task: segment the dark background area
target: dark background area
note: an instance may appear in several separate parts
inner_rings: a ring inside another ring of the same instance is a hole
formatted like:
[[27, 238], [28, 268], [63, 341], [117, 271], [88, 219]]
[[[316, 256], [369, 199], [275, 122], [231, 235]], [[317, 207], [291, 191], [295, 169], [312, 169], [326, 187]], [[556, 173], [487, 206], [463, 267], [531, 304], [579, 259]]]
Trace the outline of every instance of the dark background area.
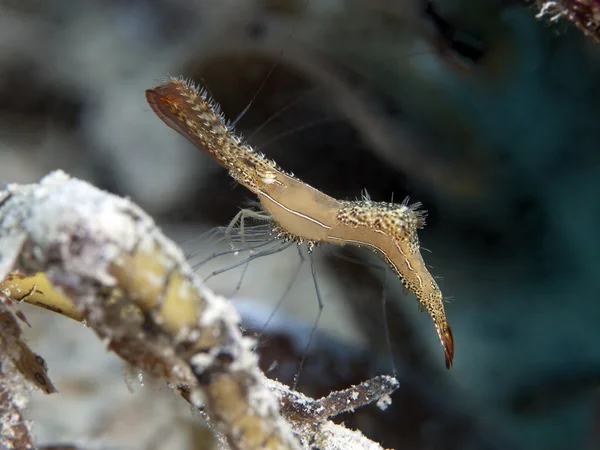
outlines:
[[[535, 6], [522, 2], [453, 0], [426, 2], [414, 0], [191, 0], [63, 1], [0, 1], [0, 181], [31, 183], [57, 168], [138, 202], [180, 241], [184, 250], [211, 254], [215, 243], [193, 238], [211, 227], [225, 225], [253, 196], [242, 187], [234, 187], [225, 170], [161, 123], [145, 103], [144, 92], [170, 75], [187, 77], [207, 88], [231, 121], [253, 100], [235, 128], [247, 141], [309, 184], [339, 199], [356, 199], [365, 188], [375, 201], [399, 201], [408, 195], [429, 211], [427, 227], [420, 233], [425, 258], [451, 301], [445, 306], [456, 338], [455, 367], [447, 373], [432, 324], [396, 281], [387, 276], [388, 319], [401, 388], [393, 395], [393, 405], [384, 412], [369, 407], [343, 419], [385, 446], [402, 449], [597, 449], [598, 445], [600, 360], [600, 211], [599, 92], [600, 46], [564, 21], [552, 26], [535, 18]], [[197, 448], [201, 420], [191, 415], [182, 402], [164, 410], [156, 406], [169, 395], [156, 387], [143, 401], [128, 392], [115, 360], [89, 367], [103, 352], [59, 319], [27, 309], [36, 318], [30, 339], [46, 358], [61, 395], [33, 401], [30, 410], [42, 442], [83, 438], [139, 448]], [[319, 396], [391, 369], [381, 323], [382, 271], [339, 258], [337, 254], [379, 264], [369, 252], [317, 249], [318, 278], [324, 283], [325, 316], [300, 383], [302, 390]], [[263, 348], [265, 369], [276, 359], [280, 364], [273, 374], [289, 381], [303, 350], [298, 343], [317, 313], [311, 274], [305, 270], [285, 303], [283, 315]], [[260, 301], [271, 293], [276, 300], [300, 260], [294, 250], [252, 263], [237, 297], [245, 318], [265, 319], [273, 309]], [[148, 435], [171, 420], [186, 430], [189, 441], [151, 446]], [[226, 294], [233, 291], [241, 272], [233, 272], [211, 287]]]

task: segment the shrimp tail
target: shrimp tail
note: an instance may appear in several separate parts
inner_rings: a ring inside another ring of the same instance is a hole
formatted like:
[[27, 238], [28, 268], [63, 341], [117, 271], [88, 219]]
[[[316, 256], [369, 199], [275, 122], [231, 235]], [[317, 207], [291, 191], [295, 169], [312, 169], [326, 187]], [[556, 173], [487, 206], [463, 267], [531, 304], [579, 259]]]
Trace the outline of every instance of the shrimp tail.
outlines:
[[445, 359], [446, 367], [449, 371], [453, 365], [454, 351], [454, 341], [453, 334], [449, 325], [445, 320], [440, 324], [436, 324], [436, 330], [445, 353]]

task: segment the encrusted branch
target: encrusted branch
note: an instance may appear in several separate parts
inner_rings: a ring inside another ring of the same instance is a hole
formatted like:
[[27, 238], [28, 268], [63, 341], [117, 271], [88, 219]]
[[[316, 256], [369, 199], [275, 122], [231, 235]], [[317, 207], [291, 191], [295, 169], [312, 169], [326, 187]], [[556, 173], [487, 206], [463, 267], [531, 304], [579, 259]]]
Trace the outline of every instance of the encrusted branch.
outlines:
[[555, 22], [561, 18], [565, 18], [577, 26], [585, 35], [590, 36], [597, 42], [600, 42], [600, 0], [535, 0], [540, 10], [537, 16], [539, 18], [546, 17], [551, 22]]
[[263, 374], [258, 370], [256, 356], [250, 351], [254, 343], [240, 334], [237, 311], [226, 300], [213, 294], [196, 281], [181, 252], [163, 236], [150, 218], [131, 202], [105, 193], [60, 172], [56, 172], [43, 179], [39, 185], [8, 186], [10, 197], [4, 200], [0, 213], [1, 241], [13, 243], [1, 249], [3, 265], [10, 265], [24, 275], [44, 273], [56, 289], [71, 301], [90, 327], [119, 355], [140, 369], [163, 376], [176, 385], [185, 385], [189, 391], [189, 399], [197, 408], [203, 408], [227, 438], [233, 449], [294, 449], [300, 447], [289, 426], [280, 416], [278, 402], [265, 386]]
[[8, 309], [5, 301], [0, 298], [0, 357], [0, 399], [0, 449], [35, 449], [29, 424], [23, 417], [22, 412], [27, 402], [27, 393], [33, 384], [47, 393], [54, 393], [55, 389], [47, 376], [43, 359], [31, 351], [23, 340], [21, 334], [21, 330], [14, 316]]
[[[327, 422], [324, 416], [314, 416], [311, 428], [299, 427], [298, 407], [290, 407], [299, 397], [283, 386], [276, 390], [287, 395], [276, 394], [257, 364], [257, 357], [253, 352], [254, 341], [241, 335], [238, 313], [226, 299], [217, 296], [196, 280], [181, 251], [161, 233], [150, 217], [128, 200], [111, 195], [58, 171], [47, 176], [38, 185], [10, 185], [0, 196], [0, 281], [0, 291], [4, 298], [38, 305], [77, 320], [82, 320], [106, 342], [108, 348], [139, 369], [166, 378], [193, 406], [204, 411], [226, 438], [230, 447], [236, 449], [300, 449], [301, 444], [323, 442], [318, 448], [348, 448], [334, 438], [353, 432]], [[381, 448], [364, 438], [365, 445], [351, 448]], [[357, 403], [379, 398], [374, 391]], [[391, 385], [383, 383], [380, 395], [389, 393]], [[282, 404], [284, 411], [295, 411], [283, 418], [280, 411]], [[300, 422], [305, 423], [310, 416], [304, 415]], [[327, 435], [335, 439], [322, 440]]]

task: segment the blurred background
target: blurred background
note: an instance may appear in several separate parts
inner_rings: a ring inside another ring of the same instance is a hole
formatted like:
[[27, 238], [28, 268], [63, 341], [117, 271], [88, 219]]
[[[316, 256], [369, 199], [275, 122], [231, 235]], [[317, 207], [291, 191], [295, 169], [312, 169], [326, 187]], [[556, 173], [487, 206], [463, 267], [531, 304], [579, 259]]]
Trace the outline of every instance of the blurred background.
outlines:
[[[392, 370], [382, 319], [382, 295], [386, 293], [392, 348], [401, 386], [386, 412], [369, 407], [340, 418], [388, 448], [404, 449], [600, 449], [600, 237], [600, 101], [600, 47], [566, 22], [551, 26], [534, 18], [537, 11], [531, 3], [505, 0], [86, 0], [1, 0], [0, 5], [0, 181], [31, 183], [58, 168], [141, 204], [196, 262], [230, 246], [202, 232], [226, 224], [253, 196], [241, 186], [235, 187], [225, 170], [158, 120], [145, 102], [144, 92], [170, 75], [190, 78], [208, 89], [231, 121], [250, 105], [235, 127], [248, 142], [308, 183], [339, 199], [356, 199], [365, 188], [375, 201], [402, 200], [407, 194], [429, 211], [427, 226], [420, 234], [425, 259], [450, 301], [446, 307], [456, 344], [455, 366], [449, 373], [431, 321], [375, 256], [364, 250], [317, 248], [314, 261], [324, 309], [298, 388], [316, 397]], [[64, 318], [22, 306], [33, 328], [27, 331], [32, 348], [46, 358], [58, 396], [34, 395], [28, 411], [40, 444], [71, 442], [122, 449], [166, 449], [217, 448], [201, 418], [165, 387], [127, 369], [85, 328]], [[293, 248], [250, 262], [238, 290], [243, 267], [213, 277], [207, 284], [237, 302], [249, 329], [259, 329], [283, 298], [261, 347], [263, 367], [286, 383], [292, 381], [318, 311], [310, 264]], [[244, 252], [210, 260], [198, 270], [201, 277], [244, 260]]]

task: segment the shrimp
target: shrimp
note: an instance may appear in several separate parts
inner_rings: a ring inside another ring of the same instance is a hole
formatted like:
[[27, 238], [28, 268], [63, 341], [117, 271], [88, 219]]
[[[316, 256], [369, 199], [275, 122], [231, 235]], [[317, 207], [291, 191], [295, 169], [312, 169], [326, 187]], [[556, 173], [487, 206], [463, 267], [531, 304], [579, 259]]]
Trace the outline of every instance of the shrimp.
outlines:
[[231, 177], [256, 195], [265, 213], [272, 219], [275, 233], [281, 238], [307, 244], [310, 252], [314, 246], [326, 243], [343, 246], [350, 245], [369, 248], [385, 260], [407, 289], [412, 292], [431, 317], [445, 354], [446, 368], [451, 369], [454, 355], [454, 338], [446, 317], [443, 296], [435, 280], [427, 268], [421, 254], [417, 231], [425, 226], [425, 211], [421, 210], [419, 203], [409, 204], [407, 199], [399, 204], [371, 201], [367, 196], [358, 201], [338, 200], [320, 191], [281, 169], [274, 161], [255, 151], [238, 137], [205, 91], [180, 78], [171, 78], [162, 85], [146, 91], [146, 98], [151, 108], [163, 122], [212, 156], [217, 162], [228, 170]]

